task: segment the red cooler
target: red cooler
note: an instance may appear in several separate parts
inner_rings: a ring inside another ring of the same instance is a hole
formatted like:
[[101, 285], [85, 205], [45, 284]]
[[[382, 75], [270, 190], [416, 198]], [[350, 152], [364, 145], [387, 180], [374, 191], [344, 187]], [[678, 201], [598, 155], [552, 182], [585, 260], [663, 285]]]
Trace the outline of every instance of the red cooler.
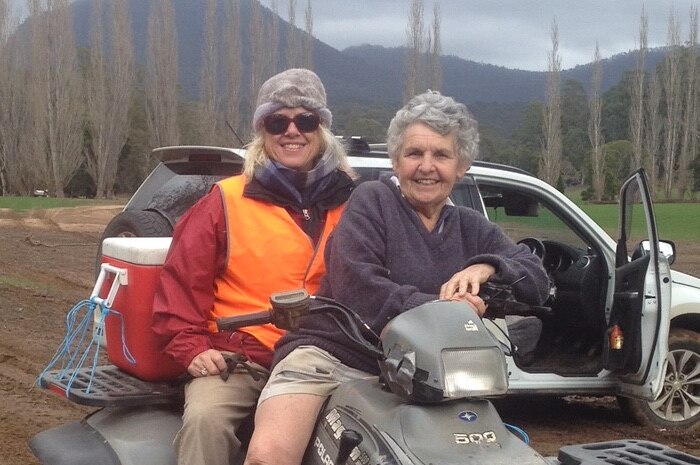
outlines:
[[[155, 335], [151, 329], [152, 304], [158, 278], [172, 239], [168, 237], [150, 238], [132, 238], [118, 237], [104, 239], [102, 251], [102, 262], [112, 265], [104, 283], [102, 296], [108, 295], [115, 279], [121, 281], [113, 296], [110, 308], [119, 314], [109, 312], [105, 319], [105, 331], [109, 361], [124, 371], [146, 381], [160, 381], [174, 378], [186, 371], [159, 351]], [[129, 360], [128, 354], [133, 358], [133, 362]]]

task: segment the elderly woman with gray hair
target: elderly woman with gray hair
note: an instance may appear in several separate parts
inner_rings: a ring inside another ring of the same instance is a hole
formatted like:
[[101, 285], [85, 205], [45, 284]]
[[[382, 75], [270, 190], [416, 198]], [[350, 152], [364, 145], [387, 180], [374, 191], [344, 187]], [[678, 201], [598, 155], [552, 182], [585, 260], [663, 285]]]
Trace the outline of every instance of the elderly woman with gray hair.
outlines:
[[[452, 187], [468, 170], [477, 152], [478, 142], [477, 125], [465, 106], [437, 92], [429, 91], [413, 98], [391, 121], [387, 142], [395, 177], [360, 184], [351, 195], [341, 219], [326, 248], [327, 274], [322, 281], [319, 294], [331, 297], [354, 310], [379, 334], [387, 322], [402, 312], [435, 299], [457, 300], [473, 306], [482, 316], [486, 305], [478, 295], [480, 285], [489, 280], [506, 283], [516, 281], [516, 295], [523, 301], [539, 304], [547, 298], [548, 279], [539, 259], [524, 246], [515, 245], [498, 227], [474, 210], [447, 204]], [[299, 464], [324, 401], [341, 382], [378, 375], [378, 365], [372, 356], [357, 349], [338, 329], [328, 317], [304, 318], [300, 331], [287, 333], [276, 345], [274, 370], [259, 400], [255, 431], [248, 453], [246, 464]]]

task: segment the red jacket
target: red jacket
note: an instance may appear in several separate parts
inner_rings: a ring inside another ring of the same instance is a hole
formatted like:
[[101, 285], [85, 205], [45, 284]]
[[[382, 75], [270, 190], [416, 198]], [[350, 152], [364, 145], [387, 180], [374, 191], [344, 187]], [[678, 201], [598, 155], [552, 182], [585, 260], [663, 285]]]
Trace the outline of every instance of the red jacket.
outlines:
[[[152, 327], [159, 339], [165, 353], [186, 368], [196, 355], [211, 348], [245, 354], [251, 360], [269, 368], [272, 358], [272, 352], [267, 346], [248, 334], [237, 332], [233, 337], [228, 333], [212, 333], [209, 328], [215, 301], [214, 282], [227, 271], [229, 245], [225, 212], [221, 189], [216, 186], [182, 217], [176, 226], [168, 256], [161, 272], [154, 300]], [[335, 206], [343, 204], [349, 195], [352, 183], [348, 178], [349, 185], [340, 186]], [[302, 215], [292, 209], [286, 208], [296, 223], [303, 221]], [[316, 242], [317, 236], [312, 234], [312, 239], [305, 235], [307, 239]]]

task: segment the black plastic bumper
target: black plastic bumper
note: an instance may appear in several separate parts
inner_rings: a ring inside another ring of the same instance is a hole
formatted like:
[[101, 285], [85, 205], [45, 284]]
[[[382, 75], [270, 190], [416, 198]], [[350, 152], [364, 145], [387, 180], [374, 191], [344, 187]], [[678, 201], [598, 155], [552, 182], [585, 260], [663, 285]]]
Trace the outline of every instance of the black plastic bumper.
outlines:
[[66, 424], [40, 432], [30, 440], [29, 447], [42, 465], [121, 465], [118, 457], [102, 436], [83, 420]]
[[[91, 367], [68, 371], [56, 370], [50, 371], [44, 374], [39, 381], [40, 386], [57, 393], [78, 404], [97, 407], [121, 407], [170, 404], [182, 401], [182, 383], [150, 382], [141, 380], [122, 371], [114, 365], [97, 366], [93, 374]], [[76, 376], [71, 382], [72, 374]]]
[[676, 450], [655, 442], [636, 440], [621, 440], [579, 445], [565, 446], [560, 449], [557, 459], [563, 465], [696, 465], [700, 465], [700, 458]]

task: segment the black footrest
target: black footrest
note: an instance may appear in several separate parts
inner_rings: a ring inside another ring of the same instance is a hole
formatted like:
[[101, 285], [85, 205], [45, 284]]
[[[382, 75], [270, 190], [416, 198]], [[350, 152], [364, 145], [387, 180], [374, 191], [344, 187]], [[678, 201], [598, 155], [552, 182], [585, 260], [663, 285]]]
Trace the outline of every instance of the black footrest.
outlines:
[[[160, 405], [178, 402], [182, 400], [182, 384], [169, 382], [150, 382], [139, 379], [122, 371], [114, 365], [97, 366], [92, 374], [92, 368], [82, 368], [78, 370], [54, 370], [44, 373], [39, 381], [39, 385], [61, 395], [78, 404], [91, 406], [106, 407], [150, 405]], [[77, 373], [70, 386], [68, 386], [73, 373]]]
[[560, 449], [557, 459], [563, 465], [607, 465], [611, 464], [618, 465], [700, 465], [700, 458], [693, 456], [654, 442], [653, 441], [629, 440], [612, 441], [579, 445], [565, 446]]

